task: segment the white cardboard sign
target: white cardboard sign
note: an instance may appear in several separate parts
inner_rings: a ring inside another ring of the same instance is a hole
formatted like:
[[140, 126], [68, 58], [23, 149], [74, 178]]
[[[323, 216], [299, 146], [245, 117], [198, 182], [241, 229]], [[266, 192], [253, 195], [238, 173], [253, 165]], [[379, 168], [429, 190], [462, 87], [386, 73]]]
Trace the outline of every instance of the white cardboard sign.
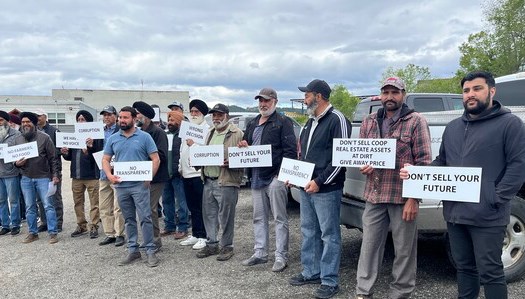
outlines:
[[121, 181], [151, 181], [153, 176], [152, 173], [152, 161], [133, 161], [131, 162], [114, 162], [114, 175], [119, 177]]
[[277, 180], [285, 182], [287, 181], [291, 184], [302, 187], [304, 188], [311, 179], [315, 165], [315, 164], [288, 158], [283, 158], [283, 159]]
[[402, 196], [406, 198], [417, 198], [441, 200], [455, 201], [475, 203], [479, 203], [481, 184], [482, 169], [471, 167], [447, 167], [425, 166], [410, 166], [406, 167], [409, 172], [409, 179], [403, 181], [403, 189]]
[[104, 126], [103, 122], [86, 122], [82, 123], [75, 123], [75, 135], [82, 140], [86, 140], [87, 138], [96, 139], [104, 139]]
[[272, 154], [271, 145], [260, 145], [256, 146], [251, 146], [239, 148], [240, 147], [228, 147], [228, 154], [229, 168], [243, 168], [264, 167], [268, 167], [272, 166]]
[[66, 147], [72, 149], [82, 149], [87, 148], [86, 143], [86, 139], [88, 138], [83, 139], [79, 139], [84, 137], [86, 135], [81, 135], [79, 138], [76, 133], [56, 132], [56, 147], [59, 148]]
[[391, 169], [395, 169], [396, 139], [364, 139], [360, 138], [344, 139], [337, 138], [333, 140], [332, 155], [332, 166], [353, 167], [359, 167], [369, 165], [375, 168]]
[[151, 120], [154, 122], [160, 122], [160, 108], [154, 107], [152, 107], [155, 113], [155, 115], [153, 119]]
[[102, 162], [104, 153], [102, 149], [101, 151], [96, 152], [92, 154], [95, 161], [100, 171], [101, 169], [102, 171]]
[[205, 146], [190, 146], [190, 165], [194, 167], [195, 166], [222, 166], [224, 163], [224, 145], [209, 145]]
[[18, 145], [11, 146], [4, 149], [4, 163], [14, 162], [23, 158], [29, 159], [38, 156], [38, 146], [36, 141], [31, 142]]
[[183, 142], [188, 139], [192, 139], [195, 143], [203, 145], [206, 144], [206, 137], [208, 133], [209, 129], [207, 125], [199, 125], [193, 124], [188, 121], [182, 121], [179, 132], [179, 136]]
[[0, 145], [0, 159], [3, 159], [4, 157], [4, 151], [8, 146], [8, 144], [3, 143], [1, 144]]

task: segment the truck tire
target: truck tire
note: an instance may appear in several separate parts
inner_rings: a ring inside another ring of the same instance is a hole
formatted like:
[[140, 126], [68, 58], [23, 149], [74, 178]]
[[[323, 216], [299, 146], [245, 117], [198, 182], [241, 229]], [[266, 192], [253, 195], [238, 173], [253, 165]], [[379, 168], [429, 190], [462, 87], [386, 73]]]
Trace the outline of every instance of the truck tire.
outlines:
[[[504, 239], [502, 251], [502, 261], [504, 266], [504, 270], [507, 282], [513, 282], [522, 278], [525, 273], [525, 199], [516, 196], [511, 202], [511, 210], [510, 221], [507, 227]], [[454, 267], [456, 267], [451, 254], [449, 241], [447, 233], [446, 240], [446, 249], [449, 260]]]

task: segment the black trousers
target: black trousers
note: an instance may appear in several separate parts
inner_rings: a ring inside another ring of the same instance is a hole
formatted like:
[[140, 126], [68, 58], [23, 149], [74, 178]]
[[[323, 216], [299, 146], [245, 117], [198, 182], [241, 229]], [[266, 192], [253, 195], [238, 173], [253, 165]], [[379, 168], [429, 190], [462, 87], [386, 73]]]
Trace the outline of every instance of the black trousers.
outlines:
[[458, 298], [473, 299], [478, 297], [480, 289], [480, 285], [483, 285], [486, 299], [503, 299], [507, 298], [507, 287], [501, 259], [503, 239], [505, 232], [505, 226], [491, 227], [480, 227], [468, 225], [449, 223], [448, 221], [447, 225], [452, 256], [455, 263], [457, 271], [458, 293]]
[[202, 208], [203, 188], [204, 186], [201, 177], [195, 177], [191, 178], [183, 178], [184, 191], [186, 195], [186, 200], [189, 211], [190, 209], [191, 216], [192, 236], [199, 238], [207, 238], [207, 234], [204, 225], [203, 219]]

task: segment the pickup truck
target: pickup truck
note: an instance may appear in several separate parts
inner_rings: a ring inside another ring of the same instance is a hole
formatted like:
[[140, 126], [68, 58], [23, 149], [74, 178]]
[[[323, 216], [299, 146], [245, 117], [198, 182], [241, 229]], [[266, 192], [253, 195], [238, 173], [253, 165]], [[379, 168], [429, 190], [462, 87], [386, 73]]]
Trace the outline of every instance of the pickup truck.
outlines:
[[[458, 94], [408, 94], [405, 100], [408, 106], [420, 112], [427, 118], [431, 135], [433, 157], [437, 156], [444, 128], [449, 121], [462, 115], [463, 111], [462, 96]], [[511, 203], [511, 216], [503, 246], [502, 260], [504, 264], [507, 281], [515, 281], [521, 278], [525, 272], [525, 185]], [[346, 173], [346, 178], [341, 205], [340, 222], [344, 227], [362, 229], [362, 216], [365, 204], [363, 196], [366, 177], [360, 173], [358, 168], [348, 167]], [[502, 77], [496, 78], [496, 99], [506, 106], [523, 119], [525, 119], [525, 108], [509, 106], [525, 105], [525, 72]], [[420, 234], [439, 234], [446, 237], [446, 224], [443, 218], [441, 205], [438, 200], [422, 200], [418, 217], [418, 229]], [[358, 105], [352, 123], [352, 138], [358, 138], [360, 125], [365, 116], [376, 111], [382, 106], [378, 97], [372, 97], [363, 100]], [[299, 202], [299, 190], [292, 188], [292, 197]], [[522, 100], [523, 103], [516, 102]]]

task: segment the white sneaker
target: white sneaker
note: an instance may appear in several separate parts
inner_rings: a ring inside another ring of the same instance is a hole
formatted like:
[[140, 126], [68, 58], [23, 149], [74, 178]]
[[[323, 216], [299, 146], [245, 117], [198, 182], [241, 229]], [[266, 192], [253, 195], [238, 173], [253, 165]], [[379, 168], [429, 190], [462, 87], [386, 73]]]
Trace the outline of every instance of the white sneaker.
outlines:
[[197, 243], [198, 242], [198, 238], [194, 237], [191, 235], [190, 234], [187, 238], [180, 242], [180, 245], [185, 246], [193, 245]]
[[197, 250], [199, 250], [205, 247], [206, 247], [206, 239], [202, 238], [198, 238], [198, 239], [197, 243], [194, 244], [192, 248], [192, 249]]

